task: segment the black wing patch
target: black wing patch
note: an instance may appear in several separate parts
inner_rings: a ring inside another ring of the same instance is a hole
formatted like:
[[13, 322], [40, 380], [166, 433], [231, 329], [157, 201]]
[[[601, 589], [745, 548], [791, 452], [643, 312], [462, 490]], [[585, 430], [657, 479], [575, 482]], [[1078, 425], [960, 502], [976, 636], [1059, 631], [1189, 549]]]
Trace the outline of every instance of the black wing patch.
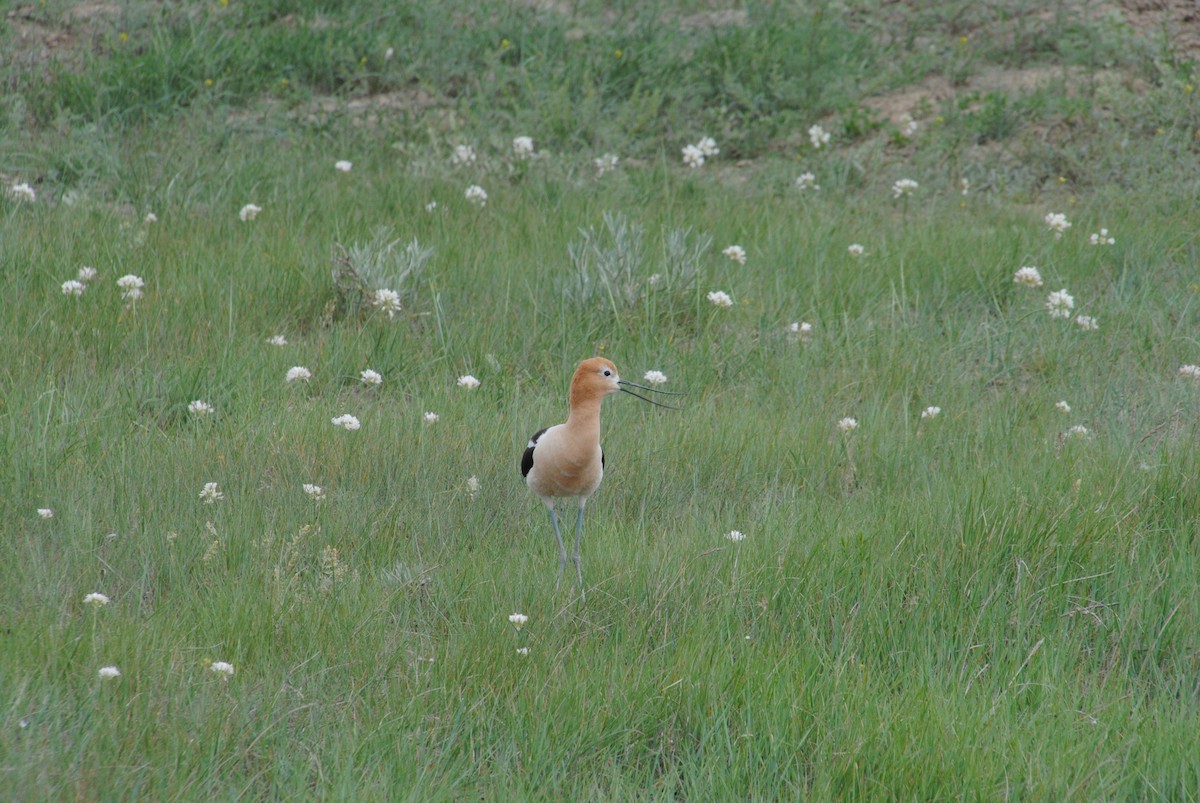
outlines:
[[521, 475], [525, 478], [533, 467], [535, 446], [540, 437], [545, 433], [548, 428], [543, 428], [535, 433], [531, 438], [527, 447], [522, 456], [520, 465]]
[[602, 469], [604, 469], [605, 465], [605, 456], [602, 448], [601, 450], [601, 457]]

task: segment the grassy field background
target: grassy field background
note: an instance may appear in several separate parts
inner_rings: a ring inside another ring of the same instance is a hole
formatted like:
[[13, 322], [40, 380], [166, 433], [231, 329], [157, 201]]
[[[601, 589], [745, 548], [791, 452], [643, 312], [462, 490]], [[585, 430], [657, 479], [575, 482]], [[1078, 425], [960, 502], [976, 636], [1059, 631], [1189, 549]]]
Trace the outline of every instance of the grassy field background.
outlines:
[[[1200, 792], [1200, 460], [1197, 449], [1200, 347], [1197, 199], [1200, 177], [1200, 111], [1192, 53], [1119, 8], [1093, 3], [780, 4], [638, 3], [83, 3], [49, 0], [12, 9], [0, 36], [0, 517], [0, 788], [7, 799], [1194, 799]], [[588, 507], [583, 546], [587, 602], [568, 583], [555, 592], [556, 547], [541, 504], [523, 487], [516, 464], [531, 432], [564, 419], [566, 383], [578, 360], [605, 355], [632, 381], [655, 369], [687, 397], [678, 412], [614, 398], [604, 404], [606, 482]], [[687, 168], [681, 150], [710, 136], [721, 153]], [[1047, 295], [1063, 287], [1075, 300], [1067, 318], [1050, 316]], [[401, 294], [398, 315], [370, 302], [380, 287]], [[62, 289], [84, 267], [96, 268], [78, 297]], [[141, 277], [143, 296], [125, 300], [117, 278]], [[1041, 288], [1013, 281], [1020, 267], [1037, 266]], [[514, 152], [519, 136], [533, 138], [533, 159]], [[330, 423], [344, 413], [361, 421], [353, 432]], [[1056, 236], [1047, 214], [1072, 224]]]

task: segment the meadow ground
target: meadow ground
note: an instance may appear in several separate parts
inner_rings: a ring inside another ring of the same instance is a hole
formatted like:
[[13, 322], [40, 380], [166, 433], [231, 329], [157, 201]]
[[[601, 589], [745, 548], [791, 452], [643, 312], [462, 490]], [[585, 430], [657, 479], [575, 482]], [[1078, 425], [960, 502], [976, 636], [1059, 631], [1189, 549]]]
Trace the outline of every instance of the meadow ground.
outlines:
[[[0, 789], [6, 799], [1194, 799], [1200, 792], [1199, 235], [1200, 111], [1190, 50], [1116, 6], [1081, 1], [899, 4], [516, 3], [84, 3], [50, 0], [10, 9], [0, 41], [0, 517]], [[582, 552], [589, 597], [554, 587], [557, 551], [542, 505], [522, 486], [516, 465], [530, 433], [565, 416], [565, 384], [577, 360], [607, 355], [630, 380], [656, 370], [687, 400], [669, 412], [620, 396], [604, 404], [606, 479], [588, 509]]]

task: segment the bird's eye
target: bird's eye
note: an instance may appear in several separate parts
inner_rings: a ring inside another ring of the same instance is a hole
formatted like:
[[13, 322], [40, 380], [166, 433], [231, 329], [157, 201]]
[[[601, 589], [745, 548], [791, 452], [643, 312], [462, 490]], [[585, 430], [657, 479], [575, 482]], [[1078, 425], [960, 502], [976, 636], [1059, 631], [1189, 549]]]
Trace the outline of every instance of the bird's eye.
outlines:
[[611, 376], [612, 374], [611, 370], [607, 369], [603, 369], [603, 375], [606, 377]]

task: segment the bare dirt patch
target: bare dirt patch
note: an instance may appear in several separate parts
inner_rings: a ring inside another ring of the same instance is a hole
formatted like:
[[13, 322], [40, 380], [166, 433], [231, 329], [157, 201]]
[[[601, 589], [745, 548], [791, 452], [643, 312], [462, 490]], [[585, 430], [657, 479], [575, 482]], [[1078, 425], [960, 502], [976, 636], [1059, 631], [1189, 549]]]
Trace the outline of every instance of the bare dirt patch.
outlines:
[[1190, 59], [1200, 59], [1200, 4], [1195, 0], [1120, 0], [1121, 9], [1125, 18], [1136, 31], [1147, 36], [1164, 36], [1176, 52]]

